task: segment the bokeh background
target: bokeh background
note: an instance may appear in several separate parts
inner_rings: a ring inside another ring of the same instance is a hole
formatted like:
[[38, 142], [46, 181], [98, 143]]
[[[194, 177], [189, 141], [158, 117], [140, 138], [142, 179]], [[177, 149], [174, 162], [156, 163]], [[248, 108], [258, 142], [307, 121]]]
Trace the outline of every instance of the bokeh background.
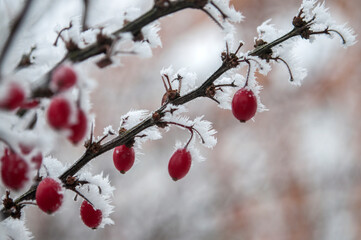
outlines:
[[[313, 44], [301, 41], [295, 52], [302, 65], [308, 69], [308, 75], [300, 87], [289, 84], [287, 71], [284, 65], [277, 63], [267, 77], [257, 76], [262, 87], [261, 98], [269, 111], [257, 114], [254, 120], [241, 125], [229, 111], [218, 108], [214, 102], [206, 99], [197, 99], [187, 105], [191, 117], [202, 115], [208, 120], [213, 122], [218, 142], [215, 148], [211, 150], [199, 147], [206, 161], [194, 163], [188, 175], [180, 181], [172, 182], [167, 171], [167, 165], [177, 139], [187, 141], [188, 132], [175, 128], [164, 134], [161, 140], [145, 143], [140, 161], [125, 175], [119, 174], [113, 166], [111, 151], [92, 161], [92, 173], [103, 172], [110, 175], [111, 183], [116, 189], [114, 193], [114, 212], [111, 216], [115, 224], [95, 231], [88, 229], [81, 221], [79, 214], [80, 201], [74, 203], [72, 194], [68, 194], [64, 207], [54, 216], [48, 216], [35, 207], [28, 207], [26, 211], [27, 225], [36, 239], [122, 239], [127, 240], [206, 239], [253, 240], [361, 239], [361, 67], [361, 49], [359, 43], [347, 49], [341, 48], [339, 39], [324, 38]], [[101, 135], [105, 126], [112, 125], [116, 130], [121, 116], [131, 109], [145, 109], [152, 110], [158, 108], [164, 91], [159, 72], [162, 68], [172, 65], [175, 70], [184, 67], [197, 74], [200, 83], [220, 66], [220, 54], [225, 45], [221, 30], [204, 13], [194, 10], [186, 10], [160, 20], [162, 48], [154, 49], [152, 58], [144, 59], [133, 56], [122, 58], [122, 67], [97, 69], [91, 60], [82, 65], [99, 84], [91, 96], [96, 121], [95, 134]], [[232, 4], [244, 14], [245, 20], [237, 25], [237, 37], [245, 42], [244, 49], [252, 49], [257, 26], [270, 17], [277, 28], [291, 29], [292, 18], [298, 11], [301, 1], [259, 0], [232, 0]], [[347, 22], [360, 34], [361, 2], [357, 0], [328, 0], [326, 3], [335, 19], [340, 23]], [[115, 13], [119, 7], [137, 6], [144, 11], [150, 8], [152, 1], [122, 1], [116, 4], [106, 0], [93, 3], [90, 16], [96, 21], [97, 14], [105, 19]], [[64, 162], [72, 163], [85, 150], [81, 147], [69, 150], [69, 146], [60, 146], [54, 156]], [[60, 19], [81, 14], [81, 1], [69, 1], [68, 7], [60, 9], [56, 16]]]

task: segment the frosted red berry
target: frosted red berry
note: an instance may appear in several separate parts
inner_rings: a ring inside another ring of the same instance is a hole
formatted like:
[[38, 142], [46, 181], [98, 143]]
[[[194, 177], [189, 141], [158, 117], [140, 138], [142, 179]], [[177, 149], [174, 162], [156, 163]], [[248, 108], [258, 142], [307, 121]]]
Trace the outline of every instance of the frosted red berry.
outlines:
[[71, 112], [71, 108], [70, 104], [67, 99], [60, 97], [56, 97], [52, 99], [47, 112], [47, 119], [49, 123], [49, 125], [56, 129], [60, 129], [65, 127], [69, 125], [68, 124]]
[[[38, 169], [40, 169], [40, 165], [41, 167], [43, 157], [41, 152], [36, 153], [31, 159], [31, 163], [32, 161], [35, 165], [35, 168]], [[23, 144], [19, 144], [21, 151], [25, 156], [33, 151], [33, 147]]]
[[25, 93], [22, 87], [19, 85], [15, 83], [11, 83], [4, 97], [2, 95], [1, 97], [0, 104], [0, 108], [8, 110], [13, 110], [20, 106], [23, 102], [25, 98]]
[[68, 138], [73, 144], [77, 144], [79, 141], [83, 139], [86, 133], [87, 129], [87, 118], [83, 110], [79, 109], [78, 110], [76, 123], [73, 124], [69, 126], [71, 133]]
[[29, 168], [27, 162], [18, 155], [10, 150], [6, 148], [4, 154], [4, 155], [1, 159], [1, 178], [4, 185], [9, 188], [14, 190], [18, 190], [22, 188], [28, 180], [27, 176]]
[[192, 160], [190, 152], [187, 149], [183, 148], [179, 149], [175, 152], [174, 153], [170, 159], [168, 166], [168, 170], [169, 174], [174, 181], [176, 181], [184, 177], [189, 171], [191, 166]]
[[115, 148], [113, 154], [113, 161], [115, 166], [120, 172], [124, 174], [126, 172], [133, 166], [135, 159], [135, 153], [133, 147], [129, 148], [126, 145], [122, 145]]
[[82, 203], [80, 210], [80, 212], [81, 218], [85, 225], [91, 228], [95, 229], [99, 226], [102, 221], [102, 214], [101, 210], [97, 209], [94, 209], [92, 205], [86, 201], [84, 200]]
[[240, 88], [235, 94], [232, 101], [232, 112], [235, 117], [242, 122], [245, 122], [252, 118], [255, 114], [257, 110], [257, 99], [254, 94], [252, 90], [245, 88]]
[[56, 92], [61, 91], [63, 91], [72, 87], [76, 83], [77, 77], [76, 73], [74, 71], [70, 66], [66, 66], [62, 65], [55, 69], [52, 74], [50, 86], [52, 90]]
[[55, 180], [51, 178], [47, 177], [48, 178], [43, 179], [39, 184], [36, 191], [36, 201], [39, 208], [43, 211], [49, 214], [50, 214], [58, 210], [62, 204], [63, 198], [62, 188], [60, 183]]

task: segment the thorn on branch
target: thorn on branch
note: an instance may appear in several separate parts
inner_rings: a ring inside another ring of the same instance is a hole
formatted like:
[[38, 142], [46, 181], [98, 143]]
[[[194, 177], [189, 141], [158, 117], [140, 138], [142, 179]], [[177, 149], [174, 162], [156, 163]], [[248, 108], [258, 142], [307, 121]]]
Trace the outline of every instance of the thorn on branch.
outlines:
[[36, 48], [36, 46], [32, 46], [29, 52], [30, 53], [23, 54], [20, 61], [19, 62], [16, 68], [18, 69], [22, 69], [21, 68], [29, 66], [33, 64], [31, 60], [35, 58], [33, 56], [31, 59], [31, 55]]
[[221, 57], [223, 64], [225, 64], [230, 68], [234, 68], [238, 66], [239, 64], [239, 58], [237, 55], [240, 49], [243, 45], [243, 44], [241, 41], [237, 49], [234, 53], [230, 53], [229, 50], [228, 44], [226, 41], [226, 52], [222, 52]]
[[[162, 106], [166, 103], [175, 100], [175, 99], [180, 97], [181, 83], [182, 78], [179, 74], [178, 77], [173, 80], [173, 81], [178, 79], [179, 83], [178, 89], [172, 89], [172, 86], [169, 78], [167, 74], [165, 74], [161, 76], [164, 86], [166, 91], [162, 98], [161, 104]], [[167, 87], [166, 80], [168, 84], [168, 86]]]

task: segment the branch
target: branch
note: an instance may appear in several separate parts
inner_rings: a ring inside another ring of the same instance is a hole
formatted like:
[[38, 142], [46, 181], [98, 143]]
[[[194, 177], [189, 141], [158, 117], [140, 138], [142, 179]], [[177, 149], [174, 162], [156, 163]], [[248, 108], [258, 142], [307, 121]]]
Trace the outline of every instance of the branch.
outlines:
[[[81, 62], [87, 59], [98, 55], [103, 53], [106, 54], [110, 46], [112, 46], [115, 41], [119, 40], [119, 34], [129, 32], [136, 36], [140, 33], [142, 28], [156, 20], [168, 15], [187, 8], [196, 9], [202, 9], [208, 2], [208, 0], [187, 0], [169, 1], [166, 7], [162, 3], [166, 0], [156, 0], [154, 6], [147, 12], [142, 15], [138, 18], [133, 21], [128, 23], [124, 26], [111, 34], [115, 37], [113, 38], [107, 38], [106, 41], [98, 41], [82, 49], [78, 49], [68, 52], [63, 58], [62, 62], [69, 60], [73, 62]], [[50, 90], [48, 86], [50, 79], [47, 79], [42, 85], [37, 87], [33, 90], [31, 94], [33, 98], [46, 97], [50, 97], [54, 94]], [[47, 77], [51, 76], [51, 72], [57, 67], [53, 67], [47, 75]], [[58, 66], [59, 64], [55, 65]]]
[[[6, 56], [20, 27], [29, 9], [32, 2], [32, 0], [27, 0], [24, 5], [23, 8], [19, 14], [14, 21], [9, 34], [8, 38], [7, 38], [2, 50], [0, 54], [0, 75], [2, 71], [2, 66]], [[1, 74], [0, 76], [0, 82], [1, 80]]]
[[[145, 119], [137, 125], [126, 131], [121, 133], [116, 137], [108, 142], [100, 145], [96, 152], [87, 149], [83, 155], [58, 178], [65, 183], [68, 176], [73, 176], [81, 169], [92, 160], [98, 156], [116, 147], [117, 146], [125, 144], [134, 138], [138, 134], [149, 127], [156, 126], [162, 119], [153, 118], [154, 114]], [[165, 112], [164, 111], [168, 104], [178, 105], [182, 105], [201, 97], [207, 97], [206, 91], [220, 76], [229, 70], [238, 67], [233, 64], [234, 58], [225, 58], [221, 66], [199, 87], [185, 95], [179, 97], [166, 103], [154, 112], [159, 116], [164, 116]], [[301, 34], [302, 30], [299, 28], [294, 28], [293, 30], [270, 43], [257, 47], [248, 54], [252, 56], [260, 56], [265, 53], [269, 52], [271, 48], [293, 37]], [[15, 204], [19, 204], [26, 200], [34, 200], [37, 186], [37, 183], [26, 192], [15, 200]], [[4, 207], [1, 211], [0, 219], [5, 219], [10, 216]], [[237, 58], [234, 53], [230, 53], [229, 55]]]

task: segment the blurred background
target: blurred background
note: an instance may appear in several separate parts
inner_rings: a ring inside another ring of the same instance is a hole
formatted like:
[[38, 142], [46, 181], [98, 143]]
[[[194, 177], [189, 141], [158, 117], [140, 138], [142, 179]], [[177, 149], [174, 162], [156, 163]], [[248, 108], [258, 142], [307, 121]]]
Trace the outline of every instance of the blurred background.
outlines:
[[[188, 132], [173, 128], [163, 135], [163, 139], [143, 144], [143, 155], [134, 167], [124, 175], [119, 174], [113, 166], [112, 153], [108, 152], [94, 160], [91, 165], [93, 173], [103, 172], [110, 175], [111, 183], [116, 189], [114, 193], [114, 212], [111, 216], [115, 224], [95, 231], [88, 229], [81, 221], [79, 214], [80, 201], [73, 203], [73, 194], [69, 194], [61, 211], [53, 216], [48, 216], [35, 207], [26, 208], [26, 224], [36, 239], [117, 239], [131, 240], [200, 239], [258, 240], [345, 239], [361, 239], [361, 80], [361, 52], [360, 43], [344, 50], [340, 45], [340, 39], [323, 38], [313, 44], [302, 41], [295, 51], [303, 66], [307, 68], [308, 75], [300, 87], [289, 84], [287, 70], [283, 64], [273, 65], [273, 69], [267, 77], [258, 76], [258, 81], [264, 88], [261, 92], [261, 100], [270, 111], [257, 114], [254, 121], [241, 124], [233, 116], [231, 111], [218, 108], [214, 102], [207, 99], [198, 99], [188, 104], [190, 118], [202, 115], [215, 125], [218, 142], [214, 149], [199, 148], [206, 160], [202, 162], [194, 162], [188, 176], [177, 182], [172, 182], [167, 171], [167, 165], [177, 139], [185, 142], [188, 138]], [[132, 109], [158, 109], [164, 91], [159, 72], [163, 68], [172, 65], [175, 70], [184, 67], [197, 74], [200, 83], [213, 73], [221, 63], [220, 54], [225, 45], [222, 30], [203, 13], [195, 10], [186, 10], [160, 20], [162, 48], [153, 49], [153, 58], [145, 59], [132, 56], [122, 58], [122, 67], [98, 69], [91, 60], [82, 65], [99, 84], [91, 96], [93, 104], [92, 112], [96, 115], [95, 135], [101, 135], [104, 127], [110, 125], [117, 129], [121, 115]], [[232, 0], [232, 4], [245, 16], [244, 21], [237, 25], [237, 37], [245, 42], [244, 51], [252, 48], [257, 26], [270, 17], [276, 28], [290, 29], [293, 16], [297, 14], [301, 1], [259, 0]], [[357, 0], [327, 0], [326, 4], [337, 23], [347, 22], [359, 34], [361, 18], [361, 2]], [[68, 146], [61, 146], [53, 155], [63, 162], [71, 163], [85, 151], [82, 147], [70, 150]], [[118, 10], [106, 1], [100, 1], [91, 12], [95, 17], [99, 9], [101, 17], [111, 16]], [[144, 11], [150, 8], [152, 1], [122, 1], [117, 7], [137, 6]], [[81, 1], [74, 1], [74, 8], [68, 7], [74, 16], [81, 13]]]

